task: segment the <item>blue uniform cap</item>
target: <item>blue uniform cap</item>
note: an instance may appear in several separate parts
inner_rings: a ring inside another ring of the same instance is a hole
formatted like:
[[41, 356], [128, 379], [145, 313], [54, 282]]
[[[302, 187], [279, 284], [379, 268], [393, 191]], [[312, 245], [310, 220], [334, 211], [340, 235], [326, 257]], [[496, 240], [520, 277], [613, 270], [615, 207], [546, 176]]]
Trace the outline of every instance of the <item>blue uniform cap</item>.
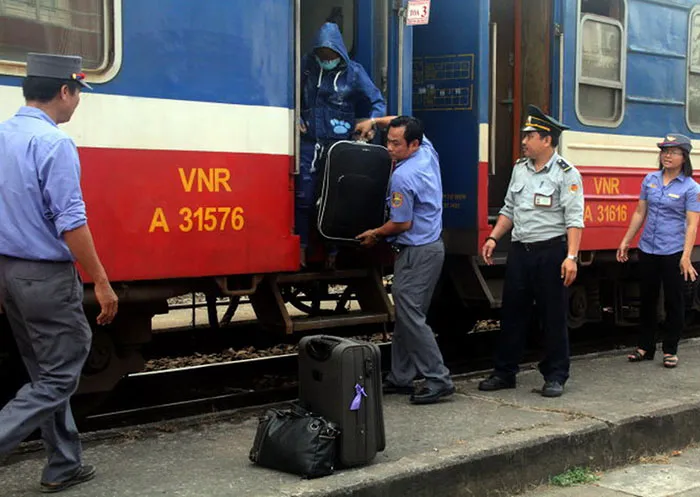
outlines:
[[528, 107], [528, 116], [524, 126], [521, 131], [525, 132], [538, 131], [542, 131], [548, 133], [553, 136], [559, 136], [562, 131], [569, 129], [569, 127], [542, 112], [537, 106], [530, 104]]
[[657, 146], [661, 149], [671, 147], [678, 147], [684, 150], [689, 153], [692, 149], [692, 144], [690, 139], [686, 136], [681, 134], [670, 133], [665, 136], [662, 142], [658, 143]]
[[84, 81], [85, 75], [82, 71], [81, 67], [82, 63], [82, 58], [78, 56], [74, 56], [34, 53], [27, 54], [27, 76], [51, 78], [65, 80], [76, 80], [83, 88], [92, 89], [90, 85]]

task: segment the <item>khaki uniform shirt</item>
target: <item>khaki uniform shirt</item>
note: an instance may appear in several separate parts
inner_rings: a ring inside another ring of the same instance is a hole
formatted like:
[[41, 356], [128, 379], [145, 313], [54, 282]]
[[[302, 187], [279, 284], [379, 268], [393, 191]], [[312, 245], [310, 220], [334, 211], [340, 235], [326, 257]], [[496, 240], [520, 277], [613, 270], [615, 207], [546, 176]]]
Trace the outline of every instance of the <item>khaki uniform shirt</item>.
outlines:
[[509, 218], [513, 223], [512, 240], [524, 243], [532, 243], [546, 240], [559, 236], [565, 235], [568, 228], [584, 228], [584, 199], [581, 175], [573, 166], [555, 152], [550, 160], [539, 172], [535, 171], [534, 162], [530, 159], [521, 159], [515, 164], [503, 206], [499, 213]]

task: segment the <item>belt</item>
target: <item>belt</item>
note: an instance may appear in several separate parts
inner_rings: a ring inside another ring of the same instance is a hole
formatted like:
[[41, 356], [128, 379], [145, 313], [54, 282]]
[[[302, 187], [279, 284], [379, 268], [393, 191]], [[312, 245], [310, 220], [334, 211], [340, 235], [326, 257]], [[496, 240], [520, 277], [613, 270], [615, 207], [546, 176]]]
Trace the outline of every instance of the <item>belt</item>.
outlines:
[[527, 243], [516, 241], [512, 242], [513, 246], [521, 247], [527, 251], [533, 251], [550, 247], [566, 242], [567, 238], [563, 235], [549, 239], [537, 242]]

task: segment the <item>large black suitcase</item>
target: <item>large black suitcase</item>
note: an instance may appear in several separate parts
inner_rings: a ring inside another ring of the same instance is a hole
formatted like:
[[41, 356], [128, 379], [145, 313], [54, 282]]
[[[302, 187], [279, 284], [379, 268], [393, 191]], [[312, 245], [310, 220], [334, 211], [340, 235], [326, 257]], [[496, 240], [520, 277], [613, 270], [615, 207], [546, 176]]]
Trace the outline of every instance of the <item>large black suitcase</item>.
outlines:
[[322, 185], [318, 205], [318, 216], [317, 220], [319, 233], [326, 239], [338, 242], [359, 243], [354, 237], [367, 230], [381, 226], [385, 221], [387, 191], [392, 164], [387, 149], [382, 146], [362, 142], [340, 141], [333, 144], [328, 151], [323, 171]]
[[381, 356], [377, 345], [333, 336], [316, 335], [302, 338], [299, 344], [299, 399], [304, 407], [325, 417], [340, 427], [338, 452], [339, 466], [348, 467], [369, 463], [385, 446], [385, 431], [382, 404]]

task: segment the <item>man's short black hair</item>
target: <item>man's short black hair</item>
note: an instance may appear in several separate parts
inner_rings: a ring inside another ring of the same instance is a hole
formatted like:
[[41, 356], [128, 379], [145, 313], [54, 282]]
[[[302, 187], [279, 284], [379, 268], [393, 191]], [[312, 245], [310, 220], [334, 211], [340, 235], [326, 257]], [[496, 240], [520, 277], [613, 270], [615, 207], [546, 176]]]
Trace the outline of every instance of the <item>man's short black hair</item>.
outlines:
[[414, 140], [418, 140], [419, 146], [422, 142], [424, 131], [424, 126], [420, 120], [411, 116], [400, 116], [393, 119], [389, 124], [389, 128], [399, 128], [404, 127], [404, 137], [407, 144], [411, 144]]
[[540, 136], [543, 139], [548, 136], [551, 138], [551, 144], [552, 148], [556, 148], [558, 146], [559, 142], [559, 136], [556, 136], [550, 133], [543, 131], [536, 131]]
[[47, 103], [54, 99], [59, 93], [63, 86], [67, 85], [69, 90], [72, 95], [79, 89], [80, 83], [75, 80], [67, 80], [52, 78], [34, 76], [30, 76], [25, 78], [22, 85], [24, 98], [28, 101], [37, 101], [43, 103]]

